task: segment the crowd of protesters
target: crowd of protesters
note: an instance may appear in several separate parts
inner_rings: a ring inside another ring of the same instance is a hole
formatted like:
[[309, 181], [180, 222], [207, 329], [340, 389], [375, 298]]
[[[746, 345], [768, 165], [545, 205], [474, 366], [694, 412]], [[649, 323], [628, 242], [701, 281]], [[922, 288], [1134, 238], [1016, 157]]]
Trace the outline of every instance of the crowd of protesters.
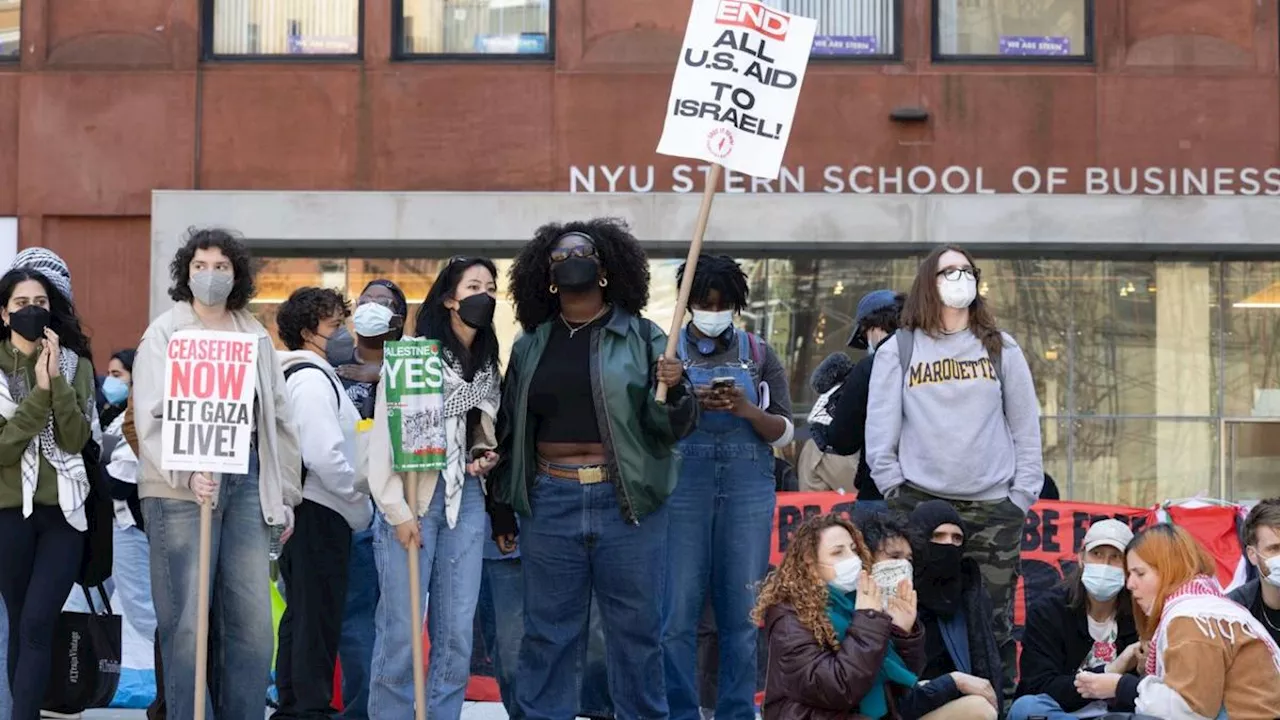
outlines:
[[[819, 516], [799, 526], [779, 567], [769, 571], [777, 450], [794, 440], [791, 397], [781, 360], [762, 338], [738, 326], [751, 289], [740, 265], [727, 256], [701, 255], [692, 268], [689, 316], [668, 359], [665, 331], [644, 317], [650, 282], [644, 249], [622, 222], [596, 220], [543, 226], [518, 254], [506, 280], [521, 330], [503, 372], [493, 320], [503, 280], [489, 258], [456, 256], [445, 263], [414, 318], [404, 293], [390, 280], [374, 280], [353, 303], [335, 289], [299, 288], [277, 309], [277, 344], [248, 308], [256, 288], [246, 243], [223, 229], [192, 230], [170, 265], [172, 307], [152, 321], [135, 350], [117, 352], [98, 382], [63, 260], [44, 249], [24, 250], [0, 282], [0, 596], [4, 602], [6, 673], [15, 720], [40, 718], [47, 690], [54, 623], [74, 584], [103, 584], [101, 543], [88, 522], [101, 491], [114, 541], [112, 590], [139, 632], [156, 638], [157, 696], [148, 717], [194, 717], [200, 508], [212, 504], [207, 717], [258, 720], [274, 672], [280, 718], [336, 717], [332, 677], [341, 663], [344, 718], [412, 718], [414, 699], [409, 560], [415, 554], [421, 575], [416, 611], [427, 618], [426, 710], [433, 718], [461, 717], [478, 620], [509, 716], [532, 720], [592, 717], [744, 720], [757, 716], [757, 665], [767, 665], [762, 713], [767, 718], [1062, 718], [1133, 712], [1164, 718], [1280, 717], [1280, 498], [1259, 503], [1245, 527], [1246, 554], [1260, 578], [1225, 597], [1213, 577], [1213, 562], [1183, 529], [1159, 524], [1137, 534], [1114, 519], [1094, 523], [1060, 591], [1029, 608], [1019, 659], [1012, 618], [1025, 514], [1045, 490], [1037, 400], [1027, 360], [978, 292], [980, 269], [961, 247], [942, 246], [925, 258], [909, 291], [876, 290], [859, 301], [850, 346], [868, 353], [856, 363], [838, 353], [815, 372], [810, 471], [825, 466], [828, 486], [858, 492], [854, 517]], [[164, 363], [170, 337], [186, 329], [241, 333], [257, 342], [249, 472], [233, 475], [163, 470]], [[443, 364], [443, 470], [401, 473], [393, 467], [387, 389], [380, 383], [385, 343], [406, 337], [438, 340]], [[715, 626], [715, 698], [704, 698], [699, 637], [706, 619]], [[286, 604], [274, 667], [269, 573], [277, 558]], [[767, 636], [767, 659], [756, 653], [760, 625]]]

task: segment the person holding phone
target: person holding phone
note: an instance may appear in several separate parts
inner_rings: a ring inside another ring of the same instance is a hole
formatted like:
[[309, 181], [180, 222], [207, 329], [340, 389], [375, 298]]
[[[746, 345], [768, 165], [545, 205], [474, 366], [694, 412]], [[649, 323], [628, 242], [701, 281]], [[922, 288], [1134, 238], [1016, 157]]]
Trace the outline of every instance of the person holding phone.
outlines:
[[[756, 589], [768, 569], [770, 528], [775, 505], [774, 450], [790, 443], [794, 435], [788, 383], [780, 360], [760, 336], [734, 327], [734, 320], [747, 306], [749, 290], [746, 274], [732, 257], [703, 255], [697, 259], [689, 304], [693, 320], [681, 332], [677, 354], [694, 386], [703, 411], [696, 431], [679, 444], [683, 459], [679, 482], [670, 501], [668, 597], [664, 623], [665, 675], [672, 719], [697, 720], [700, 716], [697, 665], [697, 627], [709, 595], [718, 634], [719, 674], [715, 715], [722, 720], [751, 720], [755, 715], [757, 628], [750, 618]], [[677, 272], [678, 284], [687, 270], [683, 264]]]

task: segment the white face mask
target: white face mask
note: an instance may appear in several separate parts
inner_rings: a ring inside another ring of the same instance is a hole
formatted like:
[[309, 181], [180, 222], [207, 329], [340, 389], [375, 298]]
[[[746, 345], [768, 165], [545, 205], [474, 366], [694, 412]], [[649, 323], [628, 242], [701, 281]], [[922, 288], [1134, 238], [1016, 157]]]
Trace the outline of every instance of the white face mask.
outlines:
[[940, 279], [938, 285], [940, 296], [944, 304], [954, 309], [966, 309], [970, 307], [977, 295], [977, 288], [976, 279], [962, 274], [957, 280]]
[[871, 573], [873, 579], [882, 592], [883, 596], [883, 606], [887, 608], [889, 598], [896, 597], [899, 584], [904, 580], [911, 580], [913, 576], [913, 567], [911, 561], [904, 559], [892, 559], [876, 563], [872, 566]]
[[1121, 568], [1099, 563], [1087, 563], [1083, 565], [1082, 576], [1082, 582], [1088, 594], [1097, 601], [1104, 602], [1114, 599], [1125, 586], [1125, 573]]
[[862, 562], [858, 556], [854, 555], [840, 560], [834, 564], [835, 577], [829, 582], [832, 586], [843, 592], [847, 593], [856, 591], [863, 567]]
[[721, 335], [733, 324], [733, 311], [729, 310], [721, 311], [692, 310], [694, 326], [707, 337], [717, 338]]
[[1280, 587], [1280, 555], [1267, 559], [1264, 564], [1268, 573], [1265, 577], [1266, 582], [1276, 587]]
[[387, 334], [390, 330], [390, 323], [396, 314], [390, 309], [375, 302], [368, 302], [358, 306], [354, 313], [353, 322], [357, 335], [368, 338], [376, 338]]

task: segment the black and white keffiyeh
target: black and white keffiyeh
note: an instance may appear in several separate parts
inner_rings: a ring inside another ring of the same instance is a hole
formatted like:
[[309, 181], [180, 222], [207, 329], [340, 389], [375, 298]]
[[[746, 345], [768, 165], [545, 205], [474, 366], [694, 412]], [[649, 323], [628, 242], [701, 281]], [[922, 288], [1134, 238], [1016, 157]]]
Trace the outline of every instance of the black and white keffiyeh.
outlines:
[[450, 528], [455, 528], [460, 509], [466, 466], [470, 459], [467, 438], [467, 416], [471, 409], [477, 408], [492, 420], [496, 417], [500, 401], [500, 384], [496, 367], [488, 365], [476, 372], [470, 383], [463, 378], [461, 366], [449, 353], [444, 353], [444, 386], [445, 394], [443, 411], [447, 453], [445, 467], [441, 474], [445, 482], [445, 503], [446, 519]]
[[[83, 506], [91, 489], [82, 455], [65, 451], [57, 445], [53, 429], [53, 419], [51, 415], [47, 426], [30, 441], [21, 458], [23, 513], [24, 518], [32, 515], [39, 472], [39, 464], [41, 455], [53, 468], [57, 474], [59, 504], [69, 524], [80, 532], [88, 529]], [[32, 392], [23, 370], [12, 374], [0, 373], [0, 415], [10, 419], [19, 406]], [[74, 379], [80, 358], [71, 350], [62, 347], [59, 358], [59, 369], [68, 382]], [[91, 414], [85, 413], [86, 421], [92, 422]]]

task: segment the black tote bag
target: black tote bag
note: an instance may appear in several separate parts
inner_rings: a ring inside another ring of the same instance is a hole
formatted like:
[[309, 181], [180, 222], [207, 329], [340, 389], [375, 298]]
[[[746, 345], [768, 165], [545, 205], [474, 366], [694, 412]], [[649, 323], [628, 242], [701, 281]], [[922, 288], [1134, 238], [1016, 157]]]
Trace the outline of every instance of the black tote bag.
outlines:
[[115, 696], [119, 683], [122, 654], [122, 632], [121, 617], [112, 613], [105, 589], [100, 584], [96, 589], [102, 600], [103, 612], [96, 611], [88, 590], [82, 588], [91, 613], [62, 612], [57, 623], [52, 644], [52, 663], [43, 709], [61, 713], [78, 713], [87, 709], [108, 707]]

